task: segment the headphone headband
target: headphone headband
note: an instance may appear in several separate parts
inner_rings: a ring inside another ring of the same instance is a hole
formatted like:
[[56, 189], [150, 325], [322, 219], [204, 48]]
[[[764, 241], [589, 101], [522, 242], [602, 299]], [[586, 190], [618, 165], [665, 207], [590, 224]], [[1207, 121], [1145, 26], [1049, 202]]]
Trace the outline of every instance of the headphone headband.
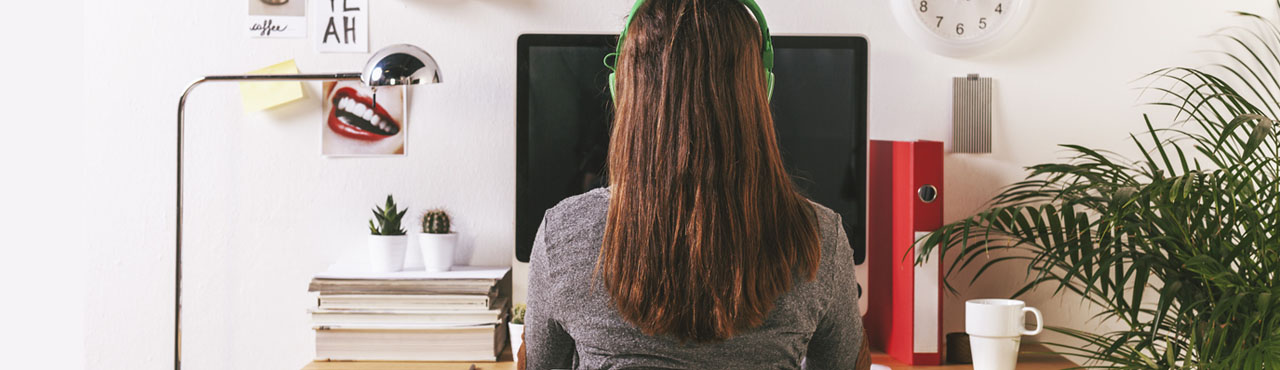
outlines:
[[[741, 4], [747, 7], [757, 20], [762, 36], [762, 60], [768, 84], [767, 89], [770, 96], [772, 96], [774, 59], [774, 50], [767, 21], [762, 11], [755, 0], [736, 0]], [[617, 58], [621, 55], [626, 37], [633, 19], [645, 0], [637, 0], [634, 5], [626, 20], [626, 24], [620, 33], [615, 52], [605, 56], [605, 65], [612, 71], [616, 71]], [[610, 92], [613, 94], [615, 86], [614, 74], [610, 74]], [[610, 56], [614, 57], [614, 63], [610, 64], [608, 60]]]

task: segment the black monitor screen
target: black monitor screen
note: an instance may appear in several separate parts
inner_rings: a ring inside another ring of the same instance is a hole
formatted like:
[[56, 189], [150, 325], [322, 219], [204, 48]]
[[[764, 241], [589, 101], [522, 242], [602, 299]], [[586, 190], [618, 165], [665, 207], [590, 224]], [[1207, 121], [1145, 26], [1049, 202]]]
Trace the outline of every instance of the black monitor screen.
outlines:
[[[602, 62], [607, 54], [613, 52], [616, 35], [521, 35], [518, 44], [517, 163], [516, 255], [519, 260], [527, 263], [535, 234], [545, 211], [565, 198], [607, 185], [606, 162], [612, 106], [606, 80], [609, 72]], [[865, 259], [866, 170], [867, 137], [866, 112], [866, 39], [854, 36], [774, 36], [776, 82], [772, 104], [778, 138], [788, 171], [805, 196], [840, 213], [858, 265]]]

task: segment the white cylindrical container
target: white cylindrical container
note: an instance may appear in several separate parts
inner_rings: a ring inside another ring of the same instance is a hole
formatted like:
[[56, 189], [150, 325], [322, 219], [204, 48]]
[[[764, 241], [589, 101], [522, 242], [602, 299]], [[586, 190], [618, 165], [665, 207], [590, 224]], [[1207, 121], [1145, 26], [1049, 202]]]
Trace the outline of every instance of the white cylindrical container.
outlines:
[[1021, 337], [984, 337], [970, 335], [969, 340], [973, 366], [974, 370], [1016, 370]]
[[417, 238], [417, 240], [410, 240], [407, 246], [405, 258], [402, 271], [423, 271], [423, 259], [421, 251], [421, 246], [420, 244], [421, 238]]
[[[973, 364], [975, 370], [1015, 370], [1019, 351], [1021, 337], [1025, 335], [1038, 335], [1043, 329], [1043, 317], [1038, 309], [1026, 306], [1024, 301], [1006, 299], [977, 299], [966, 301], [966, 332], [969, 336]], [[1025, 328], [1025, 313], [1032, 313], [1036, 320], [1036, 328], [1030, 331]]]
[[508, 323], [509, 327], [509, 331], [511, 344], [511, 352], [514, 356], [519, 353], [519, 350], [523, 340], [522, 336], [524, 328], [523, 324]]
[[447, 234], [433, 234], [427, 233], [419, 234], [419, 243], [423, 260], [423, 266], [425, 271], [432, 272], [449, 271], [452, 265], [458, 237], [458, 234], [452, 232]]
[[397, 272], [402, 270], [404, 263], [408, 241], [407, 235], [370, 235], [368, 239], [368, 246], [371, 265], [370, 266], [371, 270], [375, 272]]

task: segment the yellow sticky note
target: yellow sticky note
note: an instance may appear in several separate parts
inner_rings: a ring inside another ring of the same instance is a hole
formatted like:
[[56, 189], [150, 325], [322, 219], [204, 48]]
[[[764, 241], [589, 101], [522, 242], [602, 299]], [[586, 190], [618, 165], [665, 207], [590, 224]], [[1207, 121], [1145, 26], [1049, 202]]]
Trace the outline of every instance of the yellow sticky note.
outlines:
[[[304, 97], [303, 87], [300, 81], [284, 81], [282, 82], [246, 82], [240, 83], [243, 107], [246, 112], [260, 111], [298, 100]], [[251, 72], [248, 74], [298, 74], [298, 69], [294, 60], [290, 60]]]

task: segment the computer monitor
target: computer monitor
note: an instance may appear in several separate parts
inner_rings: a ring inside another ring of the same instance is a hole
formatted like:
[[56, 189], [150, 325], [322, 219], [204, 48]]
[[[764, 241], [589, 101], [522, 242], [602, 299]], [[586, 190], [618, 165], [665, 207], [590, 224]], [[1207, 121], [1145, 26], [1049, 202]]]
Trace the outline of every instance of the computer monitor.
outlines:
[[[516, 209], [516, 258], [527, 263], [535, 235], [545, 211], [565, 198], [607, 185], [606, 161], [613, 108], [607, 85], [608, 70], [603, 63], [605, 56], [615, 50], [616, 35], [525, 34], [518, 38]], [[774, 36], [776, 81], [771, 105], [784, 162], [798, 187], [811, 199], [840, 213], [858, 266], [866, 259], [867, 93], [867, 39], [857, 36]]]

